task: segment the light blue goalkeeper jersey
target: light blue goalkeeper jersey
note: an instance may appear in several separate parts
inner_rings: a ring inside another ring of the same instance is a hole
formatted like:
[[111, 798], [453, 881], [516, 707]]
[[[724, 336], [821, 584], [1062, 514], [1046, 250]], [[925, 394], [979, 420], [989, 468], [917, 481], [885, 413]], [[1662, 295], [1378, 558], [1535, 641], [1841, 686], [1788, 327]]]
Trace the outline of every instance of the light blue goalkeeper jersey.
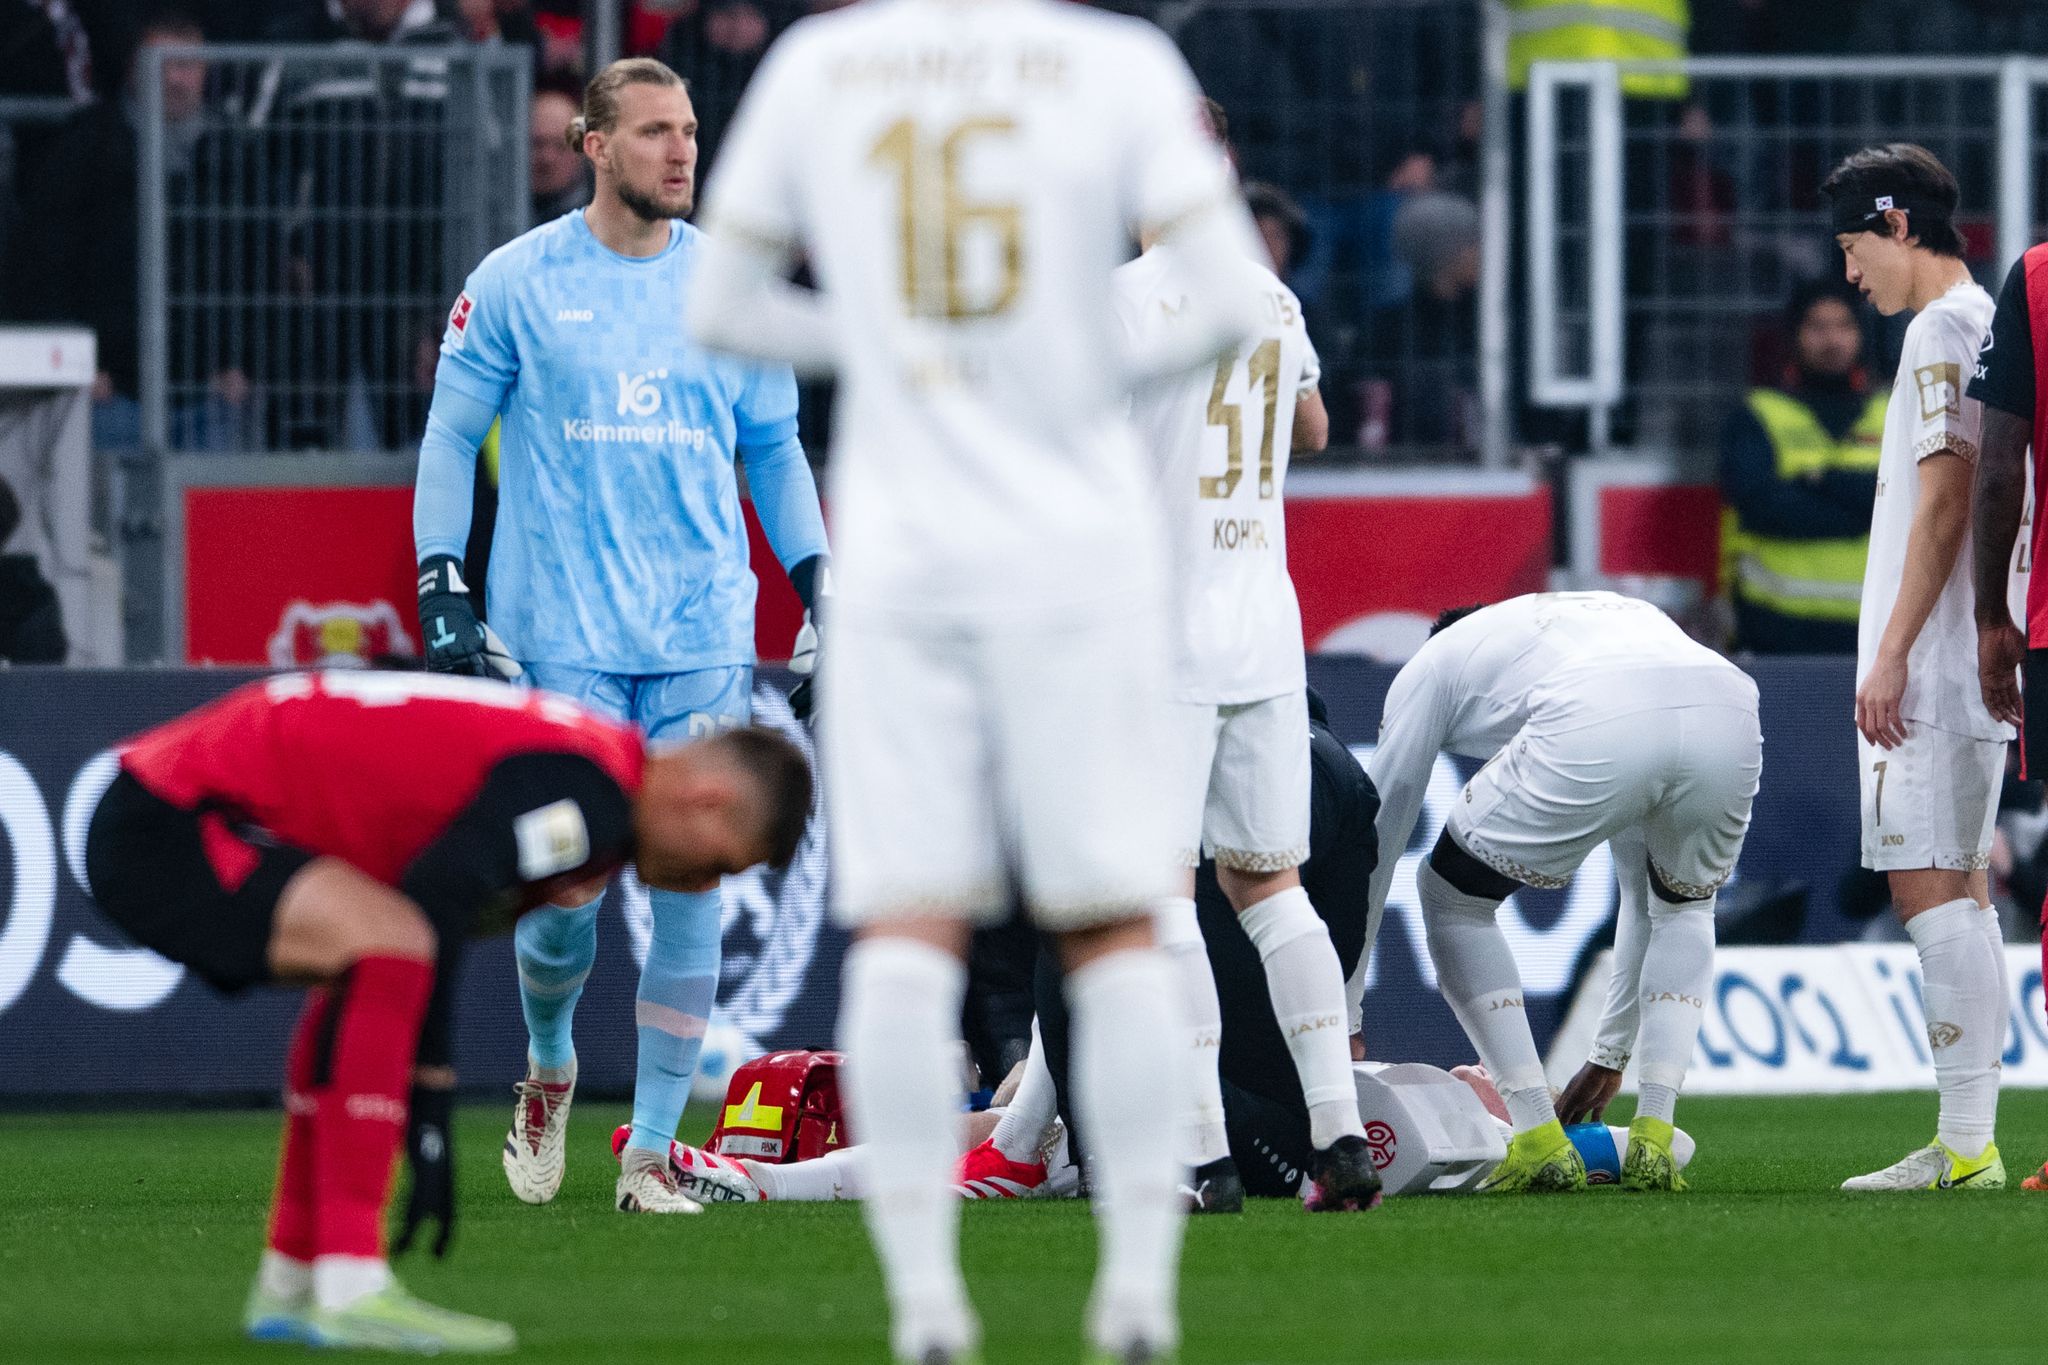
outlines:
[[[682, 301], [703, 236], [678, 220], [666, 251], [651, 258], [626, 258], [601, 245], [578, 211], [540, 226], [491, 253], [472, 273], [447, 322], [436, 378], [436, 407], [501, 415], [499, 508], [489, 566], [489, 618], [514, 658], [621, 674], [675, 673], [753, 663], [755, 586], [734, 467], [743, 448], [765, 521], [778, 505], [809, 508], [770, 520], [771, 542], [786, 568], [826, 549], [814, 488], [796, 440], [797, 394], [792, 372], [700, 350], [683, 331]], [[415, 510], [419, 554], [462, 554], [469, 514], [423, 494]], [[437, 435], [432, 418], [421, 467], [424, 491]]]

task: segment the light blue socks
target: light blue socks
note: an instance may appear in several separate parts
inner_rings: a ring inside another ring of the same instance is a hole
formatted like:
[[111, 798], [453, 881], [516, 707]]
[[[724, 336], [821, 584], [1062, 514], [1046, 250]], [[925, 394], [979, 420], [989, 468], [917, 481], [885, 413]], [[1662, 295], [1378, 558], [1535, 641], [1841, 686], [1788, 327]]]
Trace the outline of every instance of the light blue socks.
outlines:
[[573, 909], [547, 904], [523, 916], [515, 926], [514, 939], [522, 1009], [529, 1035], [529, 1053], [534, 1065], [553, 1070], [568, 1068], [575, 1058], [571, 1029], [575, 1006], [594, 963], [597, 949], [596, 924], [601, 900]]
[[721, 957], [721, 895], [718, 890], [688, 894], [651, 890], [652, 931], [646, 960], [641, 973], [636, 1006], [638, 1057], [632, 1128], [628, 1146], [666, 1154], [688, 1096], [716, 996]]

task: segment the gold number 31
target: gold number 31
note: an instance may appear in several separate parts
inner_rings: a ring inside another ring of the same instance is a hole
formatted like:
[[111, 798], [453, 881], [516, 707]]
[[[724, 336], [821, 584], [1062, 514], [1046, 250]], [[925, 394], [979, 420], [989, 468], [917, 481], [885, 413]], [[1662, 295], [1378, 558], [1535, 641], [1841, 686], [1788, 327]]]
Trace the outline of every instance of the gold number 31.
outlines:
[[[1015, 122], [1002, 116], [966, 118], [937, 138], [927, 139], [909, 117], [891, 124], [869, 151], [869, 162], [894, 170], [897, 181], [902, 287], [908, 313], [915, 317], [967, 320], [993, 317], [1008, 311], [1021, 290], [1023, 249], [1022, 210], [1016, 203], [972, 201], [960, 189], [960, 160], [973, 140], [1015, 134]], [[993, 234], [1001, 266], [1000, 280], [992, 294], [970, 299], [962, 278], [966, 239], [972, 232]]]
[[[1208, 426], [1221, 427], [1226, 431], [1226, 470], [1222, 476], [1200, 476], [1200, 496], [1212, 499], [1231, 499], [1242, 479], [1244, 459], [1241, 405], [1223, 401], [1235, 364], [1235, 356], [1227, 356], [1218, 362], [1207, 411]], [[1246, 360], [1248, 384], [1264, 388], [1264, 408], [1260, 453], [1259, 497], [1274, 497], [1274, 447], [1279, 390], [1280, 341], [1271, 337], [1259, 345]]]

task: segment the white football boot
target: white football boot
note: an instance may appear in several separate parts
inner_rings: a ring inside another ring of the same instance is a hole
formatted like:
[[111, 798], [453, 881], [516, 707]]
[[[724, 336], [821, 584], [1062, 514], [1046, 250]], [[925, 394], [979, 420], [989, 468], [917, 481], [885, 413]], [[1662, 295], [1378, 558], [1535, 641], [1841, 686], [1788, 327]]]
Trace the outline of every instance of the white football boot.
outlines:
[[1965, 1158], [1937, 1140], [1881, 1170], [1843, 1181], [1843, 1191], [1972, 1190], [2002, 1190], [2006, 1183], [2005, 1167], [1995, 1145], [1988, 1145], [1976, 1159]]
[[743, 1162], [681, 1143], [672, 1143], [670, 1150], [670, 1170], [681, 1190], [702, 1203], [759, 1202], [766, 1200], [767, 1195]]
[[551, 1202], [563, 1180], [566, 1161], [566, 1133], [576, 1079], [573, 1066], [567, 1083], [558, 1084], [539, 1081], [530, 1068], [528, 1077], [515, 1085], [516, 1100], [513, 1121], [503, 1148], [502, 1165], [513, 1193], [523, 1202], [537, 1205]]
[[684, 1193], [669, 1162], [656, 1154], [628, 1147], [625, 1152], [615, 1191], [615, 1203], [619, 1211], [631, 1213], [678, 1214], [698, 1214], [704, 1210], [702, 1205]]

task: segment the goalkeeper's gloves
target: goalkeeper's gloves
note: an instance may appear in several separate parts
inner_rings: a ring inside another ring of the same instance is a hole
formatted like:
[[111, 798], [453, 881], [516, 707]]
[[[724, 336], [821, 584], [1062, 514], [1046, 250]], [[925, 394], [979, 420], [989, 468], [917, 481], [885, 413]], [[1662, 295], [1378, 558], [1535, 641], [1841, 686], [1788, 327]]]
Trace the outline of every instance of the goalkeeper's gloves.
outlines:
[[456, 558], [447, 554], [427, 558], [419, 564], [419, 615], [426, 655], [426, 667], [431, 671], [510, 680], [520, 677], [523, 670], [512, 660], [494, 631], [478, 620]]
[[820, 649], [819, 621], [826, 601], [831, 594], [829, 562], [824, 555], [818, 555], [804, 561], [792, 569], [790, 578], [805, 606], [801, 627], [794, 642], [789, 668], [800, 679], [788, 695], [792, 713], [798, 721], [809, 721], [814, 711], [814, 686]]
[[437, 1259], [447, 1255], [455, 1219], [451, 1120], [452, 1090], [415, 1083], [410, 1096], [406, 1145], [410, 1177], [408, 1197], [401, 1227], [391, 1246], [394, 1255], [404, 1254], [426, 1221], [439, 1223], [431, 1248]]

